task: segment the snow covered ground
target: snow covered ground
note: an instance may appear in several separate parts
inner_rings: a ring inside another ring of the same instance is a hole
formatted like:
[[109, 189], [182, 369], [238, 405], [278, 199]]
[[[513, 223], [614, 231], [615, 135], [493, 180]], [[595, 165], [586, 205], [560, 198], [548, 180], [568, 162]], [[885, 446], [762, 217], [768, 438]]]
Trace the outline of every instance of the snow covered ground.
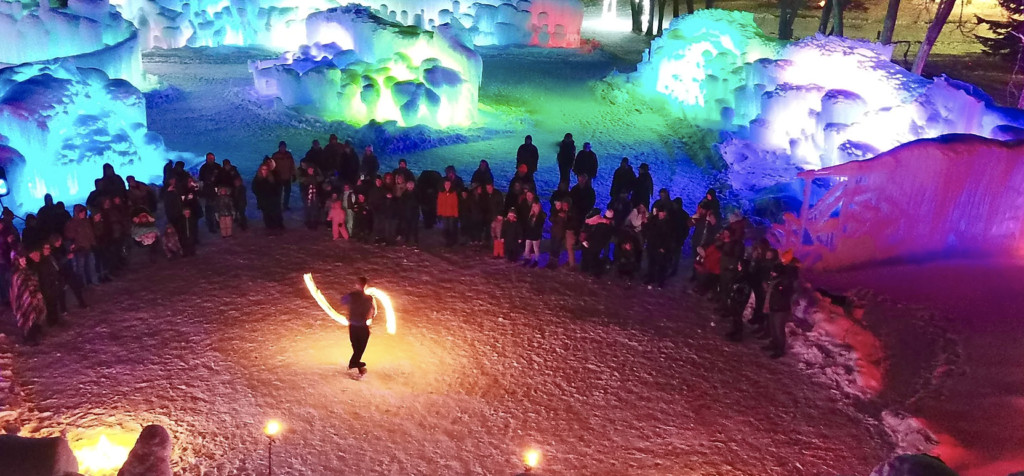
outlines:
[[[544, 474], [866, 474], [896, 448], [881, 415], [889, 406], [919, 412], [930, 429], [971, 447], [974, 422], [957, 423], [971, 390], [999, 378], [987, 372], [959, 381], [960, 392], [929, 407], [917, 395], [935, 386], [922, 375], [943, 380], [959, 344], [969, 361], [971, 342], [951, 343], [946, 327], [924, 334], [931, 321], [914, 319], [880, 334], [890, 360], [882, 393], [874, 400], [857, 396], [844, 369], [828, 367], [845, 356], [827, 355], [816, 366], [807, 352], [771, 362], [753, 343], [729, 344], [709, 306], [674, 284], [664, 291], [624, 290], [619, 283], [597, 282], [569, 272], [512, 268], [469, 250], [441, 251], [432, 232], [422, 252], [331, 242], [321, 233], [294, 230], [280, 237], [266, 237], [256, 230], [227, 241], [207, 236], [197, 259], [149, 266], [141, 257], [124, 277], [89, 293], [90, 309], [73, 313], [68, 324], [53, 331], [37, 349], [0, 341], [0, 351], [13, 353], [14, 379], [20, 389], [0, 416], [0, 425], [18, 421], [31, 436], [67, 432], [73, 441], [92, 430], [118, 428], [134, 432], [150, 422], [165, 425], [176, 439], [174, 466], [182, 474], [261, 474], [266, 468], [266, 443], [260, 429], [267, 418], [279, 418], [287, 428], [273, 455], [277, 474], [514, 474], [522, 452], [531, 445], [544, 451]], [[704, 188], [721, 182], [721, 177], [686, 158], [686, 142], [702, 140], [682, 124], [644, 110], [617, 107], [589, 83], [614, 70], [633, 71], [645, 42], [632, 35], [589, 31], [583, 37], [599, 39], [605, 47], [596, 53], [522, 48], [481, 48], [485, 64], [481, 95], [483, 126], [439, 135], [420, 128], [353, 127], [305, 118], [254, 96], [245, 61], [277, 54], [246, 48], [189, 49], [148, 53], [145, 72], [157, 75], [168, 87], [149, 94], [149, 125], [171, 149], [232, 159], [247, 178], [282, 138], [300, 158], [311, 140], [335, 133], [375, 147], [385, 169], [404, 156], [415, 170], [455, 164], [467, 179], [480, 159], [489, 159], [499, 185], [512, 176], [515, 148], [531, 133], [542, 152], [537, 184], [545, 192], [555, 188], [555, 144], [565, 132], [592, 143], [602, 162], [596, 185], [600, 204], [620, 156], [650, 163], [656, 187], [668, 187], [692, 209]], [[366, 274], [393, 297], [400, 317], [398, 335], [375, 332], [366, 357], [371, 374], [362, 382], [347, 379], [340, 367], [350, 354], [346, 330], [325, 317], [301, 285], [304, 272], [315, 272], [319, 286], [333, 299], [350, 289], [353, 275]], [[986, 418], [1010, 413], [985, 414], [986, 438], [1010, 449], [953, 461], [987, 476], [985, 465], [1021, 447], [1019, 436]], [[1004, 345], [1010, 348], [1020, 330], [993, 316]], [[865, 317], [871, 325], [900, 315], [880, 306]], [[822, 281], [839, 289], [870, 281], [870, 273], [862, 280]], [[813, 341], [798, 339], [799, 350], [831, 351]], [[909, 334], [929, 338], [904, 347]], [[1012, 375], [1015, 359], [998, 368]], [[992, 402], [1020, 402], [1002, 394]], [[983, 349], [987, 332], [972, 344]]]
[[[197, 259], [148, 266], [142, 258], [126, 276], [89, 294], [92, 308], [74, 313], [69, 324], [50, 333], [39, 348], [16, 347], [16, 376], [25, 393], [16, 411], [28, 434], [70, 429], [164, 424], [176, 438], [175, 466], [185, 474], [255, 474], [266, 465], [262, 423], [278, 417], [288, 428], [274, 454], [277, 474], [513, 474], [522, 450], [533, 445], [544, 451], [544, 471], [551, 474], [865, 474], [892, 449], [880, 426], [844, 403], [845, 397], [797, 368], [792, 359], [770, 360], [751, 342], [740, 345], [725, 342], [707, 304], [675, 287], [659, 292], [594, 281], [570, 272], [515, 268], [466, 250], [441, 251], [434, 233], [423, 252], [328, 241], [327, 234], [296, 230], [271, 239], [256, 231], [229, 240], [207, 237]], [[397, 336], [375, 331], [366, 358], [371, 372], [363, 382], [346, 378], [341, 366], [350, 353], [346, 330], [325, 317], [304, 289], [300, 274], [315, 271], [319, 285], [332, 299], [349, 290], [354, 275], [365, 274], [392, 296], [400, 316]]]

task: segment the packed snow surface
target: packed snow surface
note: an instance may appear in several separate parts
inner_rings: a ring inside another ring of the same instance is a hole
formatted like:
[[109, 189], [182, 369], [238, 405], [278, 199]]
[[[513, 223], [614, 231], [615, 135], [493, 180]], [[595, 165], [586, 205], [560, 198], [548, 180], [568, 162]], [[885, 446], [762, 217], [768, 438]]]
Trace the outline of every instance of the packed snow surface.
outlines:
[[[283, 236], [268, 238], [258, 229], [226, 241], [207, 234], [198, 259], [150, 265], [141, 257], [126, 277], [89, 293], [91, 308], [75, 312], [67, 326], [51, 331], [39, 348], [17, 347], [15, 374], [25, 391], [24, 404], [2, 421], [20, 420], [24, 434], [50, 434], [66, 429], [132, 432], [151, 422], [167, 426], [175, 440], [174, 467], [186, 474], [252, 474], [266, 470], [266, 440], [261, 431], [267, 419], [279, 419], [286, 428], [274, 452], [275, 474], [510, 474], [518, 471], [522, 452], [531, 446], [542, 451], [544, 474], [866, 474], [891, 450], [878, 424], [848, 407], [842, 394], [800, 370], [790, 359], [768, 360], [753, 342], [738, 346], [724, 340], [709, 304], [674, 287], [663, 292], [632, 289], [570, 273], [514, 267], [469, 250], [440, 251], [440, 233], [428, 232], [425, 252], [329, 241], [327, 233], [293, 229]], [[309, 295], [301, 279], [304, 272], [314, 272], [319, 286], [332, 301], [351, 290], [354, 276], [367, 275], [393, 298], [400, 328], [394, 337], [375, 327], [365, 359], [370, 372], [362, 382], [350, 379], [343, 368], [350, 351], [346, 329], [328, 318]]]

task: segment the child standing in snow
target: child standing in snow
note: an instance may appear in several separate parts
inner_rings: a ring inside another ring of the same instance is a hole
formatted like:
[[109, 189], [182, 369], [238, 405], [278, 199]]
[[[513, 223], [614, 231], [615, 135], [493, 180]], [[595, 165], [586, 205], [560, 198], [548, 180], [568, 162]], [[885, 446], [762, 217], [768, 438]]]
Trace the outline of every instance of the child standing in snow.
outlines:
[[345, 227], [348, 235], [352, 237], [353, 229], [353, 223], [354, 219], [353, 206], [355, 202], [355, 195], [350, 184], [344, 182], [341, 196], [340, 197], [346, 218], [345, 221]]
[[504, 241], [502, 237], [502, 234], [504, 218], [502, 215], [496, 215], [492, 221], [490, 227], [491, 238], [493, 243], [493, 258], [500, 258], [504, 257]]
[[540, 245], [544, 224], [546, 220], [546, 215], [541, 209], [540, 203], [535, 201], [531, 205], [530, 211], [523, 226], [523, 236], [525, 243], [525, 259], [524, 266], [537, 267], [540, 255]]
[[163, 239], [163, 245], [165, 254], [168, 259], [170, 259], [183, 256], [183, 252], [177, 232], [174, 226], [169, 223], [166, 227]]
[[329, 207], [327, 217], [331, 224], [332, 236], [333, 240], [337, 240], [341, 237], [348, 241], [349, 235], [346, 226], [346, 222], [347, 216], [346, 212], [342, 206], [342, 201], [338, 199], [337, 194], [333, 194], [329, 203]]
[[505, 221], [502, 226], [502, 240], [504, 244], [504, 254], [507, 260], [514, 263], [519, 261], [522, 255], [523, 249], [522, 228], [518, 220], [514, 209], [509, 211]]
[[221, 187], [218, 191], [218, 196], [216, 202], [216, 211], [221, 234], [224, 239], [232, 236], [232, 227], [235, 213], [234, 204], [234, 200], [230, 193], [230, 189], [226, 187]]

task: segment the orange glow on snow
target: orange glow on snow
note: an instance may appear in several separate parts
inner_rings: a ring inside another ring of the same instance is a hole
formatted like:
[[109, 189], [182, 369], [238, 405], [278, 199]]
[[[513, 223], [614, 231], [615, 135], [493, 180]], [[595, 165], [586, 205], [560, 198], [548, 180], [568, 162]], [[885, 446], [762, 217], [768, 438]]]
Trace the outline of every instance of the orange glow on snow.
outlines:
[[98, 475], [115, 474], [125, 462], [133, 445], [130, 441], [131, 437], [127, 435], [123, 438], [112, 437], [116, 441], [111, 441], [107, 434], [101, 434], [98, 438], [80, 442], [73, 447], [73, 452], [79, 463], [79, 471], [83, 474], [96, 476]]
[[281, 423], [277, 420], [271, 419], [266, 424], [264, 428], [264, 432], [268, 437], [273, 438], [280, 434], [282, 427]]
[[540, 464], [541, 455], [540, 451], [535, 449], [530, 449], [525, 452], [523, 460], [526, 467], [531, 469], [536, 467]]
[[[334, 309], [316, 286], [311, 273], [306, 273], [303, 276], [307, 288], [312, 296], [329, 317], [345, 326], [349, 325], [348, 320], [341, 314]], [[378, 301], [384, 309], [386, 325], [386, 329], [389, 334], [395, 334], [397, 330], [397, 321], [392, 302], [389, 296], [382, 291], [376, 288], [366, 288], [366, 294], [372, 296]], [[372, 324], [372, 319], [369, 319], [367, 324]]]

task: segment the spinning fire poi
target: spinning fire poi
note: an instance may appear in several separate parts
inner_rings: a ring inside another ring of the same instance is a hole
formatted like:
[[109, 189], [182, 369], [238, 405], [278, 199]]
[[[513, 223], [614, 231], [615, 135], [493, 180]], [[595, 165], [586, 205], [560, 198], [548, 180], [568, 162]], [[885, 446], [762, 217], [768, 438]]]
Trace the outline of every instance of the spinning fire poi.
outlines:
[[366, 364], [361, 359], [367, 345], [370, 334], [370, 327], [378, 311], [376, 301], [380, 300], [385, 309], [386, 326], [388, 333], [392, 334], [396, 332], [395, 314], [389, 298], [386, 294], [375, 288], [367, 287], [368, 280], [365, 276], [357, 278], [358, 289], [345, 295], [341, 299], [342, 304], [348, 305], [349, 311], [347, 319], [333, 308], [316, 286], [310, 273], [304, 274], [304, 280], [311, 294], [324, 311], [334, 320], [348, 327], [353, 353], [348, 365], [348, 370], [357, 369], [360, 377], [366, 374]]

